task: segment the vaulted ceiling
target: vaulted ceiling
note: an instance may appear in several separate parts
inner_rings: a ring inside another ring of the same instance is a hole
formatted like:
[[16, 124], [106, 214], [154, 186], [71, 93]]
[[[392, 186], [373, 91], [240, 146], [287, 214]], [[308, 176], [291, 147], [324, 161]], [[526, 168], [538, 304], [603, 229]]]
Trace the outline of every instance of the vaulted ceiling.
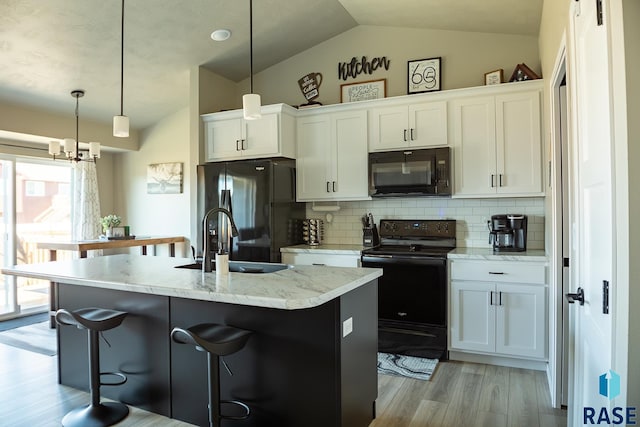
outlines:
[[[1, 0], [0, 8], [0, 101], [64, 112], [72, 111], [74, 103], [69, 91], [78, 88], [86, 89], [87, 95], [81, 102], [83, 114], [108, 121], [119, 112], [120, 68], [120, 0]], [[187, 104], [189, 69], [202, 65], [231, 80], [240, 81], [248, 76], [249, 38], [249, 0], [127, 0], [125, 4], [125, 114], [131, 117], [132, 127], [142, 129]], [[258, 72], [358, 25], [394, 26], [529, 35], [538, 35], [543, 0], [332, 0], [253, 0], [254, 72]], [[217, 28], [231, 29], [232, 37], [224, 43], [211, 41], [210, 33]]]

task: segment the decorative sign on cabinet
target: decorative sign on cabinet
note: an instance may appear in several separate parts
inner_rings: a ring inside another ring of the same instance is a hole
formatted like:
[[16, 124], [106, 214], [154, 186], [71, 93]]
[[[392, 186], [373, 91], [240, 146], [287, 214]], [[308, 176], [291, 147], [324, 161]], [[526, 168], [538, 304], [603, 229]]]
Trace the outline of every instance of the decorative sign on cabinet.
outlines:
[[205, 157], [206, 162], [229, 160], [263, 158], [281, 156], [279, 157], [295, 158], [295, 109], [285, 104], [262, 106], [262, 118], [257, 120], [244, 120], [241, 110], [201, 115], [205, 125], [206, 140]]

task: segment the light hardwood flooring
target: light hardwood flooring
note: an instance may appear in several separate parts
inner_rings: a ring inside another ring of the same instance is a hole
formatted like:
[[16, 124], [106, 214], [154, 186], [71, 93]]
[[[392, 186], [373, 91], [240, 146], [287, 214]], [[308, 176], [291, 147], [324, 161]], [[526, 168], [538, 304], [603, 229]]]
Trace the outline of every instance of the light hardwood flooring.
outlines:
[[[442, 362], [438, 366], [431, 380], [424, 381], [388, 376], [379, 376], [379, 394], [377, 402], [377, 418], [369, 427], [445, 427], [482, 426], [555, 427], [566, 426], [566, 411], [551, 408], [545, 377], [542, 372], [477, 364], [452, 362]], [[66, 412], [89, 401], [89, 394], [57, 384], [56, 357], [50, 357], [0, 344], [0, 424], [15, 427], [40, 427], [59, 426], [62, 418]], [[131, 414], [118, 426], [145, 427], [177, 427], [190, 425], [131, 407]]]

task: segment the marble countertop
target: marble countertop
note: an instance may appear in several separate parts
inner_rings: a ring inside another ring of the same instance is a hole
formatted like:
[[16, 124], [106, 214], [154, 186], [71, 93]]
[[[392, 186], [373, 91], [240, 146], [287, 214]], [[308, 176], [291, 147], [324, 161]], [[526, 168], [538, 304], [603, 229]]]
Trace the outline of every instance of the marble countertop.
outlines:
[[495, 252], [490, 248], [473, 248], [459, 247], [448, 253], [448, 259], [459, 259], [482, 260], [507, 261], [548, 261], [548, 257], [546, 255], [544, 250], [530, 250], [523, 252]]
[[134, 255], [113, 255], [99, 257], [34, 264], [25, 264], [4, 268], [0, 271], [5, 274], [43, 279], [55, 282], [158, 295], [289, 310], [316, 307], [382, 276], [382, 269], [317, 266], [293, 266], [288, 269], [266, 274], [230, 273], [226, 280], [217, 280], [215, 272], [207, 273], [197, 270], [174, 268], [176, 266], [193, 263], [190, 258], [180, 258]]
[[364, 249], [362, 245], [336, 244], [323, 244], [315, 246], [307, 245], [304, 244], [286, 247], [281, 247], [280, 252], [303, 253], [312, 253], [335, 254], [360, 255], [361, 251]]

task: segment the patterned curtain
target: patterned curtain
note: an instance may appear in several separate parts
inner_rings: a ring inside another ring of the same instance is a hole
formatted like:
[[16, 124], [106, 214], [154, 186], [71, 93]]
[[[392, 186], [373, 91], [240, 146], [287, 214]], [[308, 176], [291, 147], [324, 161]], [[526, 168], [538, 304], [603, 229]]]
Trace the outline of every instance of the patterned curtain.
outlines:
[[74, 182], [72, 232], [72, 240], [86, 240], [97, 239], [101, 233], [100, 216], [100, 207], [96, 168], [95, 162], [80, 161], [73, 164], [73, 178]]

